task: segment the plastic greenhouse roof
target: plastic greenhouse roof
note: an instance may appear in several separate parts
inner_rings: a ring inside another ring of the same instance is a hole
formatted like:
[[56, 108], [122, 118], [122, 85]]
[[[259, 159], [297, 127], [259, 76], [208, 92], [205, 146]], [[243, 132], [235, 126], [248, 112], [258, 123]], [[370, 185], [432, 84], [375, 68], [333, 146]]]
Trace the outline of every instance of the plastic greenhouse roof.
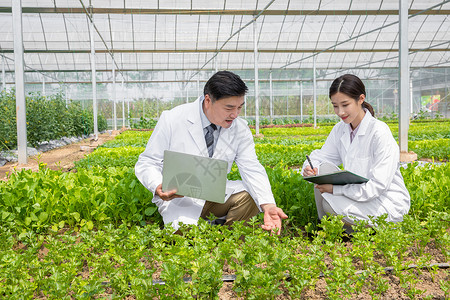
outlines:
[[[258, 44], [258, 68], [265, 70], [312, 68], [314, 58], [317, 69], [397, 68], [398, 64], [399, 19], [398, 14], [399, 0], [354, 1], [350, 0], [295, 1], [285, 0], [181, 0], [92, 0], [93, 18], [96, 29], [95, 37], [96, 63], [97, 70], [111, 70], [111, 52], [119, 70], [184, 70], [186, 80], [200, 70], [228, 69], [233, 70], [250, 70], [254, 68], [254, 30], [252, 20], [257, 15], [256, 33]], [[41, 71], [90, 71], [89, 0], [22, 0], [24, 53], [25, 65], [29, 68]], [[408, 36], [410, 53], [409, 58], [411, 68], [450, 67], [450, 1], [411, 0]], [[13, 29], [11, 7], [11, 0], [0, 0], [0, 53], [5, 57], [6, 71], [13, 71]]]

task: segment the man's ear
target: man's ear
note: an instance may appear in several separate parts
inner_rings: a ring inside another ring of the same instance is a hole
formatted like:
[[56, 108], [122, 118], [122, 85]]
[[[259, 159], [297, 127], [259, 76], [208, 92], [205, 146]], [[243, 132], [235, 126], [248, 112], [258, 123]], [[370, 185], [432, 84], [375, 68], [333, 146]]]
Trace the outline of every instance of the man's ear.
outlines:
[[209, 108], [211, 106], [212, 102], [212, 100], [209, 94], [206, 94], [204, 97], [204, 102], [205, 108]]

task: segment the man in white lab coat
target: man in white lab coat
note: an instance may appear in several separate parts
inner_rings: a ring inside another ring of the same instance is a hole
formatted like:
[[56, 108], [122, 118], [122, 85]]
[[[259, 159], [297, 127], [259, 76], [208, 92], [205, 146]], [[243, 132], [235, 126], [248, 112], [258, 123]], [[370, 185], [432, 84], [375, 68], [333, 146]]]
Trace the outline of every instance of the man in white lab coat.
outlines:
[[[209, 79], [204, 88], [204, 95], [198, 98], [195, 102], [181, 105], [162, 113], [144, 152], [140, 155], [135, 167], [136, 176], [144, 186], [154, 194], [153, 202], [156, 204], [165, 224], [171, 223], [176, 230], [180, 223], [189, 224], [196, 224], [200, 217], [205, 218], [212, 214], [219, 218], [225, 218], [225, 224], [229, 225], [236, 221], [249, 219], [260, 212], [264, 212], [264, 229], [280, 233], [282, 219], [288, 218], [283, 211], [276, 206], [267, 175], [264, 168], [257, 159], [252, 135], [245, 120], [238, 118], [244, 103], [244, 96], [248, 89], [240, 77], [233, 73], [226, 71], [219, 71]], [[162, 191], [162, 175], [163, 157], [165, 149], [195, 155], [207, 156], [228, 161], [228, 172], [230, 172], [233, 162], [237, 164], [243, 181], [227, 181], [227, 190], [232, 189], [233, 193], [224, 204], [215, 203], [199, 199], [180, 196], [174, 191]]]

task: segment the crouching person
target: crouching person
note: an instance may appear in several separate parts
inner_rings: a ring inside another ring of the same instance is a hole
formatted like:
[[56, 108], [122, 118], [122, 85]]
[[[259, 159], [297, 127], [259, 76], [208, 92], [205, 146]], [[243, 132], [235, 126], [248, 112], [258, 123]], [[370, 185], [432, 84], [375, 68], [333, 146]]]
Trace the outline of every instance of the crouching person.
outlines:
[[[142, 184], [154, 194], [153, 202], [156, 204], [165, 224], [171, 223], [174, 229], [178, 229], [179, 223], [188, 224], [196, 224], [200, 217], [207, 218], [211, 213], [219, 218], [224, 218], [224, 224], [229, 225], [236, 221], [248, 220], [262, 211], [264, 215], [264, 222], [263, 229], [280, 233], [282, 222], [287, 216], [281, 209], [277, 207], [273, 196], [268, 178], [264, 168], [259, 162], [256, 155], [252, 134], [245, 120], [238, 118], [244, 103], [244, 97], [248, 89], [240, 77], [233, 73], [226, 71], [220, 71], [213, 75], [206, 83], [203, 95], [194, 102], [181, 105], [162, 113], [144, 152], [140, 155], [135, 167], [135, 174]], [[228, 162], [228, 173], [232, 165], [236, 161], [243, 181], [227, 181], [227, 189], [233, 190], [232, 195], [223, 203], [218, 203], [177, 195], [175, 191], [162, 191], [162, 175], [163, 159], [165, 150], [180, 152], [224, 160]]]

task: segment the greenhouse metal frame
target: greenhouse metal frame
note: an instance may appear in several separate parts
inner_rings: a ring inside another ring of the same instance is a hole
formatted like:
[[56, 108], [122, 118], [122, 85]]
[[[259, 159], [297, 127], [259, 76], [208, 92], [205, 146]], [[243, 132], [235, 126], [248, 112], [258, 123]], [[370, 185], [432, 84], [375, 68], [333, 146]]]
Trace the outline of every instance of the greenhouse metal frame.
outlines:
[[[448, 110], [448, 83], [450, 31], [450, 1], [383, 0], [375, 1], [243, 1], [239, 0], [199, 1], [63, 0], [0, 0], [0, 28], [3, 38], [0, 44], [3, 89], [16, 87], [18, 111], [19, 162], [26, 163], [26, 133], [24, 105], [25, 91], [41, 90], [44, 95], [53, 90], [64, 90], [67, 98], [92, 101], [95, 117], [99, 99], [105, 99], [113, 104], [113, 125], [116, 130], [120, 114], [125, 127], [125, 105], [132, 99], [171, 101], [176, 98], [188, 102], [194, 100], [201, 92], [201, 85], [217, 70], [229, 70], [238, 73], [250, 87], [247, 106], [251, 104], [258, 131], [258, 119], [264, 109], [270, 118], [274, 117], [274, 97], [286, 97], [286, 106], [290, 94], [296, 95], [301, 103], [295, 114], [304, 117], [302, 97], [307, 85], [314, 104], [314, 125], [316, 121], [316, 101], [319, 94], [326, 94], [326, 88], [336, 76], [353, 72], [366, 82], [387, 82], [394, 107], [399, 114], [399, 142], [401, 151], [408, 151], [407, 140], [408, 123], [411, 114], [420, 110], [420, 97], [427, 84], [423, 74], [430, 73], [432, 85], [444, 91], [440, 98], [446, 115]], [[260, 107], [260, 99], [263, 95], [270, 99], [268, 108]], [[291, 83], [293, 88], [280, 89], [280, 85]], [[383, 86], [381, 90], [382, 97], [387, 87]], [[119, 100], [122, 107], [115, 108]]]

